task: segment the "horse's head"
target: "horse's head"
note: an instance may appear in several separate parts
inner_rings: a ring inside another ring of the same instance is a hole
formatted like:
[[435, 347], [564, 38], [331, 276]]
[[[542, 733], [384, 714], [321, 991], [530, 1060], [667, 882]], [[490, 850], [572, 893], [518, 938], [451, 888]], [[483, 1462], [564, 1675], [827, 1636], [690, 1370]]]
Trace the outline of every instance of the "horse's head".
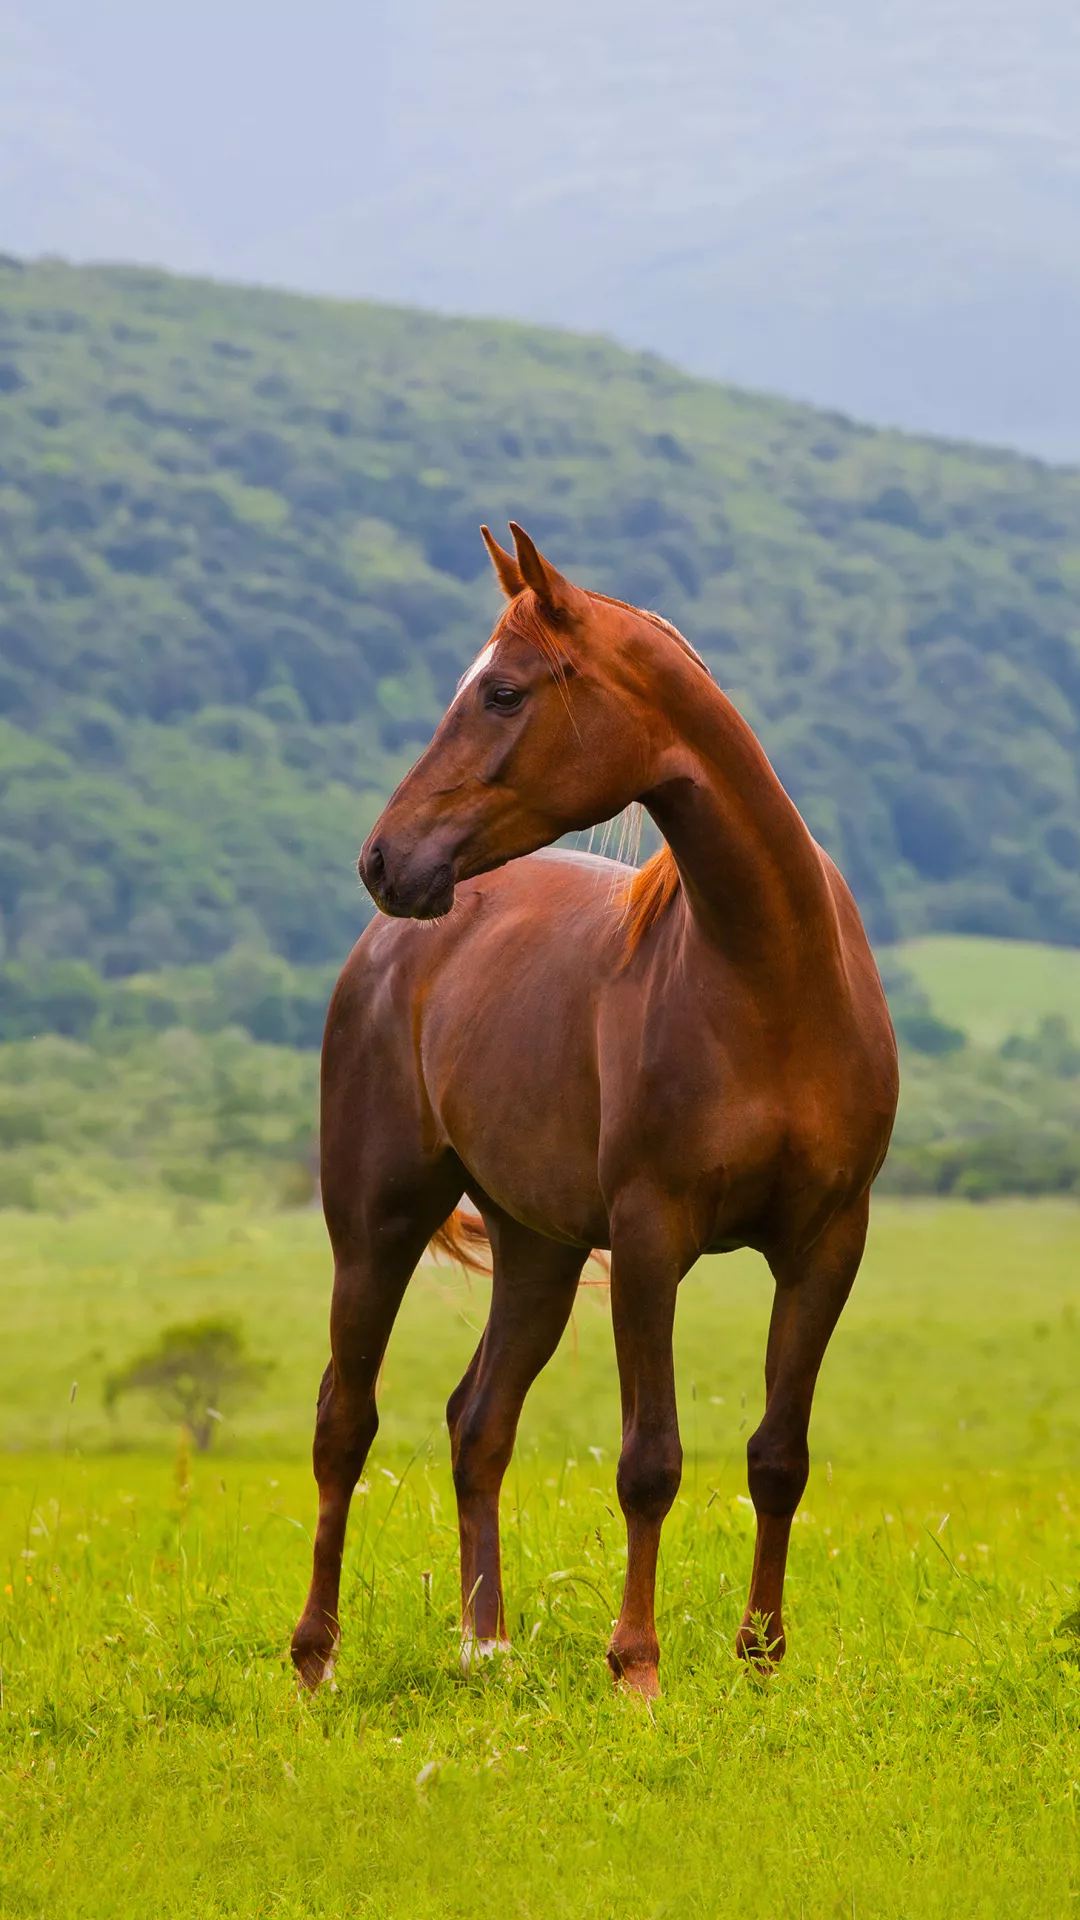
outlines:
[[358, 871], [381, 910], [393, 915], [435, 919], [450, 910], [456, 884], [616, 814], [653, 784], [676, 737], [649, 692], [659, 653], [673, 670], [702, 662], [674, 630], [655, 617], [575, 587], [545, 561], [523, 530], [512, 524], [517, 558], [500, 548], [486, 528], [481, 529], [509, 607], [467, 673], [428, 748], [392, 797], [362, 849]]

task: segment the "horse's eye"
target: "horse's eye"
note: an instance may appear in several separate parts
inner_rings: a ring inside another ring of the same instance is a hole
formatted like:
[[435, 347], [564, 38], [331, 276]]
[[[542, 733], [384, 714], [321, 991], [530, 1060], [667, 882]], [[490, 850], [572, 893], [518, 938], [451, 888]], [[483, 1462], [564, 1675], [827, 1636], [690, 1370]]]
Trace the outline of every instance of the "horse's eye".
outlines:
[[487, 705], [500, 713], [512, 713], [520, 707], [525, 696], [524, 690], [506, 685], [497, 685], [488, 692]]

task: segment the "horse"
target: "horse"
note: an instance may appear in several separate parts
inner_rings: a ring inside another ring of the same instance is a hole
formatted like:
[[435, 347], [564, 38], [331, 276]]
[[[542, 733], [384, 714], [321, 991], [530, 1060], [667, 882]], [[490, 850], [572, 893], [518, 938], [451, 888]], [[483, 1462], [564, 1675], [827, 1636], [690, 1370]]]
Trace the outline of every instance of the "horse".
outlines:
[[[837, 868], [813, 839], [754, 735], [689, 642], [662, 617], [570, 583], [513, 522], [513, 555], [480, 529], [508, 604], [422, 755], [388, 802], [359, 855], [359, 873], [380, 911], [349, 956], [329, 1004], [322, 1058], [322, 1196], [334, 1259], [330, 1361], [319, 1392], [313, 1459], [319, 1499], [311, 1589], [290, 1648], [301, 1682], [312, 1690], [331, 1673], [339, 1641], [339, 1580], [350, 1500], [377, 1430], [376, 1381], [405, 1286], [434, 1237], [467, 1259], [481, 1222], [493, 1268], [489, 1320], [446, 1411], [460, 1532], [463, 1665], [508, 1647], [500, 1565], [499, 1497], [527, 1390], [560, 1343], [590, 1251], [610, 1250], [610, 1301], [623, 1413], [617, 1488], [629, 1544], [625, 1586], [606, 1661], [620, 1686], [647, 1698], [659, 1693], [655, 1587], [660, 1532], [681, 1480], [672, 1337], [678, 1285], [700, 1255], [748, 1247], [762, 1253], [774, 1279], [762, 1419], [746, 1450], [757, 1541], [737, 1652], [768, 1672], [785, 1650], [782, 1600], [790, 1527], [809, 1474], [808, 1428], [817, 1373], [864, 1253], [871, 1186], [887, 1150], [898, 1094], [897, 1050], [881, 982], [855, 903]], [[554, 847], [560, 837], [610, 819], [640, 801], [664, 843], [641, 869]]]

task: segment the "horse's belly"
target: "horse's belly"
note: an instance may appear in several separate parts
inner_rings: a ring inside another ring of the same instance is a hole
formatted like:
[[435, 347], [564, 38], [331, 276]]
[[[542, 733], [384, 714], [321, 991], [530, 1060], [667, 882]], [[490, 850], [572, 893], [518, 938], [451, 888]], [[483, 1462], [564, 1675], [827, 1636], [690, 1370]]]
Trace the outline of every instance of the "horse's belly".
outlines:
[[491, 1200], [505, 1213], [522, 1225], [550, 1239], [564, 1244], [605, 1250], [610, 1243], [607, 1213], [598, 1190], [593, 1193], [549, 1189], [539, 1184], [530, 1185], [515, 1179], [502, 1182], [499, 1169], [490, 1169], [483, 1178], [470, 1167], [466, 1192], [476, 1205], [482, 1205], [484, 1198]]
[[597, 1134], [579, 1114], [572, 1120], [565, 1100], [494, 1100], [481, 1126], [472, 1115], [443, 1114], [447, 1138], [468, 1172], [474, 1200], [484, 1194], [520, 1223], [559, 1241], [592, 1247], [608, 1244], [608, 1218], [597, 1178]]

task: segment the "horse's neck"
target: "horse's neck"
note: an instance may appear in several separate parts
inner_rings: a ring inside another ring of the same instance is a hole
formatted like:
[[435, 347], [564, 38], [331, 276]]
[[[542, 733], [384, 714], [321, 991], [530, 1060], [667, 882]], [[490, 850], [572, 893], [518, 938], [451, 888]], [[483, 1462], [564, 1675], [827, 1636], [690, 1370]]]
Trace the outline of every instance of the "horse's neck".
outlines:
[[833, 951], [836, 934], [835, 910], [823, 863], [808, 831], [748, 725], [714, 683], [690, 683], [688, 701], [669, 715], [679, 743], [663, 756], [660, 782], [643, 798], [675, 857], [692, 921], [703, 940], [737, 964], [781, 976], [803, 966], [808, 947]]

